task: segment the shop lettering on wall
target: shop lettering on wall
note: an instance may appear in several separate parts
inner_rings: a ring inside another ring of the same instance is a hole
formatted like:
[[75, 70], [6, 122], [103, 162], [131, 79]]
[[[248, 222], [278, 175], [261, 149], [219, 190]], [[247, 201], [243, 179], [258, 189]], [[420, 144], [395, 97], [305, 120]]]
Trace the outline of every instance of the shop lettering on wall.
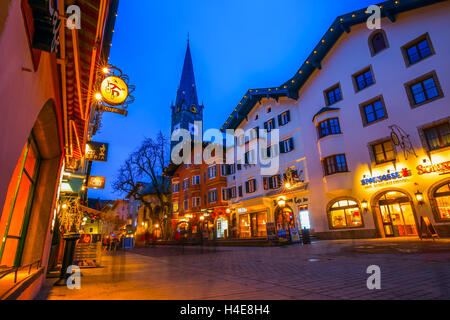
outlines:
[[[308, 198], [302, 197], [304, 198], [300, 198], [294, 197], [293, 199], [289, 199], [285, 200], [287, 204], [288, 203], [294, 203], [298, 204], [302, 203], [306, 203], [308, 202]], [[273, 204], [275, 208], [278, 205], [277, 200], [273, 200]]]
[[57, 46], [59, 42], [59, 30], [61, 26], [61, 22], [58, 16], [58, 12], [57, 1], [53, 0], [42, 0], [40, 1], [29, 1], [28, 3], [32, 10], [34, 22], [34, 33], [32, 42], [33, 48], [34, 48], [48, 52], [54, 52], [57, 50]]
[[450, 173], [450, 161], [446, 161], [446, 162], [439, 163], [435, 165], [426, 165], [428, 166], [418, 165], [416, 168], [418, 172], [419, 176], [420, 175], [431, 173], [438, 173], [439, 175], [448, 174]]
[[400, 171], [396, 172], [369, 178], [362, 179], [361, 182], [362, 185], [367, 187], [378, 186], [397, 183], [402, 182], [406, 180], [405, 178], [411, 176], [411, 172], [408, 169], [404, 168]]

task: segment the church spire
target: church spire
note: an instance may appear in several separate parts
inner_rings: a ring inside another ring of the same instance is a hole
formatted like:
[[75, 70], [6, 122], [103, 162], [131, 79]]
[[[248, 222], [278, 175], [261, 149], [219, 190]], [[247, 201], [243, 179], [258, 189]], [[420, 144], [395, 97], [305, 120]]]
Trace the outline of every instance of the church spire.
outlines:
[[193, 67], [192, 61], [189, 44], [189, 36], [188, 34], [187, 46], [183, 68], [179, 87], [177, 92], [176, 105], [177, 107], [181, 107], [183, 103], [189, 107], [193, 106], [198, 107], [198, 101], [196, 88]]

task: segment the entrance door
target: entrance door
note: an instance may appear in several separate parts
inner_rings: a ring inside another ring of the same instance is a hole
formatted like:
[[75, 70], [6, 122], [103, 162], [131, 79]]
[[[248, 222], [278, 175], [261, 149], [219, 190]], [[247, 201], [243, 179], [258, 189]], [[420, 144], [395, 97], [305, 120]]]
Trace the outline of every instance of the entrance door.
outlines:
[[379, 204], [382, 221], [386, 237], [405, 236], [416, 236], [417, 234], [416, 224], [410, 200], [405, 194], [394, 191], [387, 193], [380, 198]]
[[218, 218], [216, 223], [217, 229], [217, 235], [216, 233], [217, 238], [227, 238], [228, 234], [228, 222], [226, 218], [221, 217], [219, 218]]

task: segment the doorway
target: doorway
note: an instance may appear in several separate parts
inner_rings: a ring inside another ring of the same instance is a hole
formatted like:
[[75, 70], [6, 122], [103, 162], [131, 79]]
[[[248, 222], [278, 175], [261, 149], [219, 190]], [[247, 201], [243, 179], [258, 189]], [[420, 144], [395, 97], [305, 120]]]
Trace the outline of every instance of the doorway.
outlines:
[[216, 231], [217, 229], [216, 235], [218, 239], [223, 238], [228, 238], [228, 219], [224, 217], [219, 217], [216, 222]]
[[417, 236], [417, 232], [416, 223], [411, 201], [407, 195], [398, 191], [389, 191], [382, 195], [379, 200], [379, 205], [382, 224], [386, 237], [413, 236]]

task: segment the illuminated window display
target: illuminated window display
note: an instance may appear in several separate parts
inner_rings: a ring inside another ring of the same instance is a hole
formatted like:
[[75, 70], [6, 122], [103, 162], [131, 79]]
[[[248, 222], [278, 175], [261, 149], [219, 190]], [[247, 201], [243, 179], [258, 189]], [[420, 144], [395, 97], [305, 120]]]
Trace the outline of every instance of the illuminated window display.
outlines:
[[436, 203], [439, 216], [440, 219], [450, 219], [450, 184], [448, 181], [447, 183], [437, 188], [433, 195], [435, 198]]
[[362, 219], [360, 211], [358, 204], [354, 201], [349, 199], [343, 199], [345, 200], [340, 200], [333, 203], [329, 210], [329, 215], [332, 228], [343, 228], [362, 227]]
[[36, 146], [33, 139], [30, 138], [24, 148], [15, 169], [7, 191], [7, 196], [1, 217], [0, 224], [0, 232], [2, 239], [0, 250], [0, 265], [12, 266], [16, 266], [20, 265], [21, 258], [29, 221], [32, 204], [33, 194], [37, 179], [40, 157]]

